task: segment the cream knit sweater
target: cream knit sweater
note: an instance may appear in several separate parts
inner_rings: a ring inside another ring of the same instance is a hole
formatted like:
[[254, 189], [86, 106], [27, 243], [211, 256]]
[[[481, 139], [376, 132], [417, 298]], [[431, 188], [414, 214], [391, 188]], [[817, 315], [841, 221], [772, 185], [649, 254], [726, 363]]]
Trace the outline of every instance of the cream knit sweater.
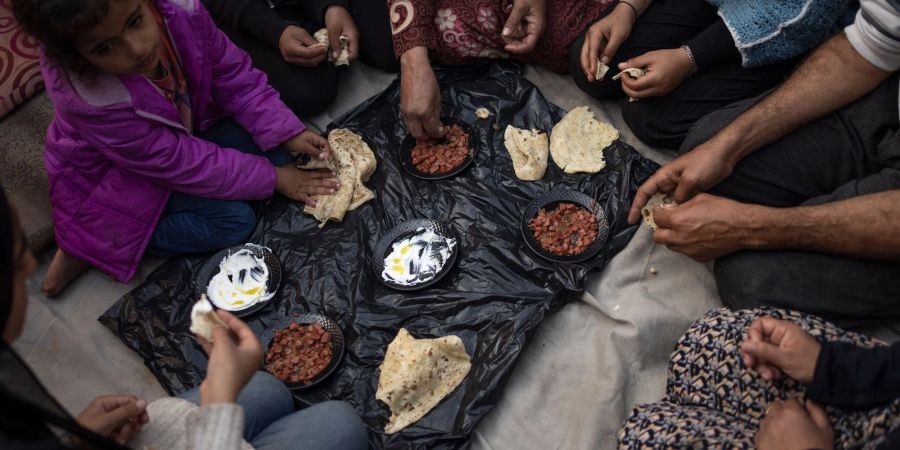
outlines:
[[253, 450], [252, 446], [242, 439], [244, 423], [244, 413], [241, 407], [235, 404], [217, 404], [200, 407], [188, 401], [176, 398], [165, 398], [152, 402], [147, 408], [150, 422], [127, 443], [130, 448], [145, 450]]

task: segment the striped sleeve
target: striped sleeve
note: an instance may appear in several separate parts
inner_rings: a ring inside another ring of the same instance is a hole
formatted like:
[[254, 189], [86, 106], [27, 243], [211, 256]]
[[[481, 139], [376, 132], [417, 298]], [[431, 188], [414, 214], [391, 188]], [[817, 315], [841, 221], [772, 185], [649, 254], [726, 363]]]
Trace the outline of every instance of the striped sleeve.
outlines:
[[854, 22], [845, 29], [846, 34], [851, 44], [857, 52], [873, 65], [885, 71], [895, 71], [900, 69], [900, 0], [860, 0], [860, 8]]

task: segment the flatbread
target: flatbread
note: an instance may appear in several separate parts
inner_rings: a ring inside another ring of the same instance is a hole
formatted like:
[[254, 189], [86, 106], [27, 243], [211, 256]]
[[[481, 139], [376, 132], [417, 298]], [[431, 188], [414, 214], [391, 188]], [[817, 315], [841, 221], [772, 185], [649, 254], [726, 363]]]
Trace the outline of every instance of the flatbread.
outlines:
[[595, 82], [603, 81], [609, 69], [609, 67], [598, 59], [597, 60], [597, 69], [595, 75]]
[[213, 328], [217, 325], [227, 326], [215, 312], [213, 307], [207, 298], [205, 294], [201, 294], [200, 298], [193, 306], [191, 312], [191, 322], [189, 330], [196, 335], [205, 338], [208, 342], [213, 342]]
[[645, 75], [646, 71], [640, 68], [630, 68], [626, 69], [613, 76], [612, 80], [617, 80], [625, 74], [627, 74], [633, 78], [639, 78]]
[[385, 428], [385, 434], [393, 434], [422, 418], [444, 398], [453, 392], [466, 376], [471, 368], [471, 360], [461, 339], [457, 336], [451, 335], [433, 339], [416, 339], [409, 334], [406, 329], [400, 329], [394, 340], [389, 344], [381, 367], [376, 398], [388, 405], [391, 411], [391, 416]]
[[582, 106], [572, 110], [558, 123], [554, 126], [550, 138], [550, 154], [557, 165], [567, 173], [573, 174], [581, 172], [590, 173], [595, 173], [606, 167], [602, 151], [619, 138], [619, 131], [608, 123], [598, 121], [587, 106]]
[[487, 108], [482, 107], [478, 108], [477, 108], [475, 112], [475, 116], [479, 119], [486, 119], [490, 116], [490, 112]]
[[[349, 37], [342, 35], [339, 38], [341, 50], [337, 59], [333, 60], [330, 51], [328, 55], [328, 60], [334, 62], [335, 66], [349, 66], [350, 63], [349, 58]], [[317, 41], [316, 46], [323, 46], [330, 47], [329, 36], [326, 28], [322, 28], [312, 35]]]
[[674, 203], [671, 197], [665, 193], [657, 193], [650, 198], [647, 203], [642, 209], [641, 212], [645, 222], [651, 229], [656, 230], [657, 226], [653, 218], [653, 210], [658, 206], [673, 204]]
[[543, 178], [547, 166], [549, 150], [549, 141], [547, 135], [537, 130], [527, 130], [508, 125], [504, 134], [504, 144], [510, 154], [516, 176], [520, 179], [530, 181], [539, 180]]
[[314, 207], [307, 204], [304, 208], [304, 212], [312, 215], [320, 222], [319, 229], [329, 221], [341, 222], [347, 211], [354, 210], [366, 202], [375, 198], [375, 194], [364, 185], [375, 171], [377, 163], [374, 154], [370, 148], [360, 136], [347, 129], [336, 129], [329, 132], [328, 141], [332, 151], [332, 161], [313, 160], [300, 168], [307, 169], [315, 169], [328, 168], [336, 173], [340, 187], [334, 194], [322, 195], [316, 195], [316, 203]]

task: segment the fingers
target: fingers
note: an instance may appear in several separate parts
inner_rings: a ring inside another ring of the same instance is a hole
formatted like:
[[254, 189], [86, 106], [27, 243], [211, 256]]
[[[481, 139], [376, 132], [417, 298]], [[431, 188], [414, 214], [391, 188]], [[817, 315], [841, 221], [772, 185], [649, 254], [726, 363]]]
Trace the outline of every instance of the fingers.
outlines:
[[[602, 33], [598, 32], [593, 35], [589, 35], [586, 41], [588, 48], [586, 56], [587, 60], [586, 61], [589, 69], [588, 78], [592, 82], [596, 80], [595, 75], [596, 75], [598, 54], [603, 50], [606, 42], [606, 36]], [[609, 63], [609, 59], [605, 56], [602, 57], [606, 61], [600, 60], [605, 63]]]
[[820, 430], [826, 430], [831, 429], [831, 424], [826, 412], [823, 408], [812, 401], [807, 399], [805, 402], [804, 406], [813, 421]]
[[[741, 347], [742, 351], [757, 359], [760, 363], [773, 365], [777, 368], [783, 366], [785, 362], [784, 360], [785, 356], [783, 351], [777, 346], [761, 341], [755, 341], [753, 342], [744, 342]], [[767, 380], [774, 380], [774, 373], [764, 373], [772, 371], [767, 370], [761, 371], [758, 370]]]
[[504, 38], [508, 38], [512, 37], [513, 32], [517, 30], [520, 27], [524, 17], [527, 12], [527, 7], [518, 5], [515, 5], [512, 9], [508, 18], [503, 27], [501, 35]]
[[588, 82], [592, 82], [595, 81], [594, 76], [595, 72], [596, 71], [592, 72], [592, 67], [593, 65], [589, 58], [590, 50], [590, 32], [585, 38], [580, 53], [580, 64], [584, 74]]
[[349, 40], [349, 46], [348, 50], [349, 54], [349, 58], [352, 62], [357, 59], [359, 54], [359, 36], [357, 32], [353, 31], [346, 34]]
[[628, 222], [632, 224], [636, 223], [641, 217], [641, 210], [647, 203], [652, 196], [660, 192], [670, 192], [675, 188], [677, 178], [680, 173], [680, 169], [669, 166], [664, 166], [640, 186], [635, 195], [628, 218]]
[[437, 116], [433, 114], [426, 117], [426, 118], [422, 123], [423, 128], [427, 136], [432, 139], [441, 139], [444, 135], [442, 123]]
[[[256, 336], [246, 323], [227, 311], [221, 310], [217, 310], [218, 316], [228, 325], [228, 330], [224, 330], [223, 327], [214, 327], [214, 333], [218, 330], [223, 331], [227, 334], [229, 330], [236, 337], [239, 344], [249, 339], [255, 340]], [[219, 337], [214, 334], [215, 338]]]
[[314, 44], [310, 46], [306, 46], [297, 40], [294, 45], [292, 45], [284, 60], [289, 63], [307, 67], [313, 67], [319, 65], [326, 57], [328, 53], [328, 48], [320, 45]]
[[626, 34], [618, 32], [614, 29], [611, 32], [611, 33], [607, 42], [602, 51], [603, 57], [606, 63], [612, 60], [616, 53], [619, 48], [626, 38]]
[[341, 51], [340, 38], [342, 30], [338, 27], [334, 27], [334, 29], [329, 29], [328, 32], [329, 45], [331, 53], [331, 60], [336, 61], [339, 56]]
[[410, 115], [406, 115], [406, 120], [407, 128], [412, 136], [417, 140], [428, 139], [428, 135], [425, 133], [421, 120], [417, 117]]
[[147, 404], [146, 401], [133, 397], [130, 400], [118, 406], [114, 409], [107, 411], [106, 421], [109, 425], [109, 431], [111, 431], [124, 423], [134, 418], [141, 418], [145, 413]]

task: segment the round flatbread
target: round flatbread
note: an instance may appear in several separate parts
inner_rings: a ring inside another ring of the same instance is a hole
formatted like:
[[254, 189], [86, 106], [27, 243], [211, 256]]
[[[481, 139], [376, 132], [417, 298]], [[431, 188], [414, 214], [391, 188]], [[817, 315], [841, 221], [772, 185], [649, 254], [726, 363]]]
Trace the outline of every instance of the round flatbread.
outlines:
[[595, 173], [603, 169], [605, 165], [603, 150], [613, 143], [619, 136], [618, 130], [609, 124], [597, 120], [594, 115], [586, 105], [572, 110], [553, 128], [550, 138], [550, 154], [557, 165], [564, 171], [571, 174], [582, 172]]

